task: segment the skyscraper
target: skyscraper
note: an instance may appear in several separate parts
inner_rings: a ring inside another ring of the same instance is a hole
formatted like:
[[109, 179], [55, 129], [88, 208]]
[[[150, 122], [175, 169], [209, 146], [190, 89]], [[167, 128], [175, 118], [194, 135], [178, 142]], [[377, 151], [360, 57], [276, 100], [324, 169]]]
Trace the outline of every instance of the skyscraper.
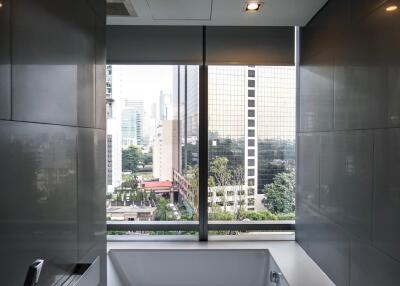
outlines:
[[134, 100], [124, 99], [124, 107], [122, 111], [122, 120], [121, 124], [122, 140], [122, 148], [125, 149], [133, 145], [143, 145], [143, 126], [144, 106], [144, 102], [141, 100]]
[[107, 124], [106, 166], [106, 174], [107, 190], [111, 192], [117, 187], [121, 186], [122, 180], [122, 175], [121, 144], [121, 130], [120, 125], [121, 121], [120, 114], [120, 101], [114, 98], [113, 93], [113, 71], [112, 66], [106, 66], [106, 102]]
[[288, 168], [294, 168], [295, 148], [295, 68], [286, 66], [209, 66], [209, 154], [210, 160], [218, 156], [227, 157], [232, 167], [239, 166], [244, 167], [245, 186], [257, 188], [258, 193], [262, 193], [265, 185], [271, 183], [276, 173]]
[[177, 170], [179, 162], [178, 159], [178, 153], [174, 151], [177, 150], [178, 142], [178, 128], [177, 121], [173, 120], [163, 120], [158, 127], [154, 140], [153, 149], [153, 177], [158, 179], [162, 181], [173, 181], [173, 170]]

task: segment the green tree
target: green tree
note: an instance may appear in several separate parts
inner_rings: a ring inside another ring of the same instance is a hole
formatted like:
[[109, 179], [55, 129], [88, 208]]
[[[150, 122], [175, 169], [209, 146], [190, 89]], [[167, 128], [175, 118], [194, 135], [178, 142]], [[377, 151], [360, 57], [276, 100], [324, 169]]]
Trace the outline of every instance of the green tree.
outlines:
[[130, 171], [134, 173], [138, 171], [138, 165], [142, 165], [144, 160], [144, 156], [142, 151], [140, 147], [136, 146], [130, 146], [128, 149], [122, 150], [122, 170], [125, 171]]
[[232, 172], [228, 167], [229, 160], [225, 157], [217, 157], [211, 162], [210, 167], [210, 175], [214, 178], [216, 186], [228, 186], [232, 182], [233, 176]]
[[138, 190], [138, 181], [137, 176], [133, 175], [130, 175], [130, 176], [126, 178], [126, 181], [125, 179], [123, 183], [122, 181], [121, 187], [125, 189], [126, 188], [132, 190], [130, 191], [134, 191]]
[[265, 196], [264, 200], [264, 204], [267, 209], [273, 214], [284, 213], [290, 213], [294, 212], [295, 208], [295, 173], [293, 169], [288, 172], [283, 172], [276, 175], [272, 183], [265, 186], [264, 191]]
[[161, 197], [156, 206], [157, 207], [155, 215], [155, 220], [160, 221], [166, 221], [171, 220], [173, 219], [173, 215], [171, 210], [168, 205], [168, 200], [164, 199], [166, 198]]
[[231, 213], [224, 210], [219, 206], [218, 205], [214, 205], [213, 204], [212, 209], [209, 215], [209, 220], [212, 221], [229, 221], [234, 219], [234, 215]]

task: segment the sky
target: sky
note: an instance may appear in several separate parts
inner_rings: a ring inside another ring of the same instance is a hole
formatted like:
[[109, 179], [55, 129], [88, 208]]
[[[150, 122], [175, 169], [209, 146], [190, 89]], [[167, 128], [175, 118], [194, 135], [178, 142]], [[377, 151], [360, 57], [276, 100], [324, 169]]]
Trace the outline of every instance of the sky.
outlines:
[[159, 97], [160, 91], [170, 95], [172, 94], [173, 84], [173, 65], [119, 65], [114, 67], [120, 70], [122, 75], [120, 80], [123, 81], [123, 85], [122, 94], [117, 95], [122, 98], [136, 99], [140, 99], [144, 100], [145, 110], [146, 112], [150, 112], [151, 104], [159, 101]]

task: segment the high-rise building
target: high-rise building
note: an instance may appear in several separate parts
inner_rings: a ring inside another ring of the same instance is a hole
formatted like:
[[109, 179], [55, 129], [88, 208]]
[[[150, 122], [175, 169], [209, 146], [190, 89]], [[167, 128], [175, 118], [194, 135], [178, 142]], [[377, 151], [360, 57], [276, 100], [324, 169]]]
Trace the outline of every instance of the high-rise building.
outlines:
[[244, 183], [249, 189], [256, 188], [258, 193], [262, 193], [265, 185], [271, 183], [276, 173], [289, 168], [294, 168], [295, 156], [295, 68], [284, 66], [209, 66], [209, 73], [209, 154], [210, 160], [218, 156], [227, 157], [232, 167], [239, 166], [244, 167]]
[[[243, 205], [248, 210], [256, 210], [261, 203], [265, 186], [273, 181], [276, 174], [294, 168], [295, 160], [295, 67], [285, 66], [209, 66], [208, 72], [209, 148], [209, 163], [217, 157], [226, 157], [229, 162], [229, 170], [235, 170], [235, 178], [230, 186], [226, 187], [223, 192], [217, 188], [210, 188], [209, 200], [216, 204], [223, 204], [225, 210], [234, 210]], [[174, 71], [173, 103], [177, 110], [174, 114], [174, 119], [179, 121], [179, 143], [175, 151], [179, 156], [180, 163], [175, 176], [177, 185], [188, 198], [195, 202], [196, 194], [188, 194], [191, 190], [186, 188], [182, 182], [181, 176], [186, 174], [187, 167], [197, 165], [197, 144], [199, 112], [198, 107], [199, 94], [198, 89], [199, 70], [197, 66], [177, 66]]]
[[143, 128], [144, 106], [144, 102], [141, 100], [134, 100], [124, 99], [124, 107], [122, 111], [121, 134], [122, 132], [122, 148], [125, 149], [133, 145], [143, 145]]
[[159, 106], [158, 119], [159, 121], [166, 120], [171, 120], [173, 116], [173, 112], [170, 100], [170, 95], [165, 93], [162, 91], [160, 91], [159, 98]]
[[120, 186], [122, 182], [122, 170], [121, 147], [121, 130], [120, 125], [121, 121], [120, 114], [120, 101], [114, 98], [113, 93], [113, 69], [110, 65], [106, 67], [106, 102], [107, 124], [107, 134], [106, 157], [106, 174], [107, 190], [111, 192], [116, 188]]
[[161, 181], [173, 181], [173, 169], [177, 170], [179, 162], [178, 159], [178, 155], [175, 151], [178, 147], [178, 128], [177, 121], [173, 120], [165, 120], [160, 123], [157, 129], [153, 145], [153, 177], [158, 179]]

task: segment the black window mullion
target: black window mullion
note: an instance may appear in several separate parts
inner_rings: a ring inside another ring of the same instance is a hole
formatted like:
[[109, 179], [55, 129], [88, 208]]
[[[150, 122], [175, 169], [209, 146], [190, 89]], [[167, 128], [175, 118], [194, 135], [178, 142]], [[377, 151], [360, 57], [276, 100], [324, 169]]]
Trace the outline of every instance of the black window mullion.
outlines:
[[203, 61], [200, 67], [199, 78], [199, 157], [198, 155], [199, 161], [199, 241], [208, 241], [208, 68], [206, 65], [206, 28], [204, 25], [203, 30]]

